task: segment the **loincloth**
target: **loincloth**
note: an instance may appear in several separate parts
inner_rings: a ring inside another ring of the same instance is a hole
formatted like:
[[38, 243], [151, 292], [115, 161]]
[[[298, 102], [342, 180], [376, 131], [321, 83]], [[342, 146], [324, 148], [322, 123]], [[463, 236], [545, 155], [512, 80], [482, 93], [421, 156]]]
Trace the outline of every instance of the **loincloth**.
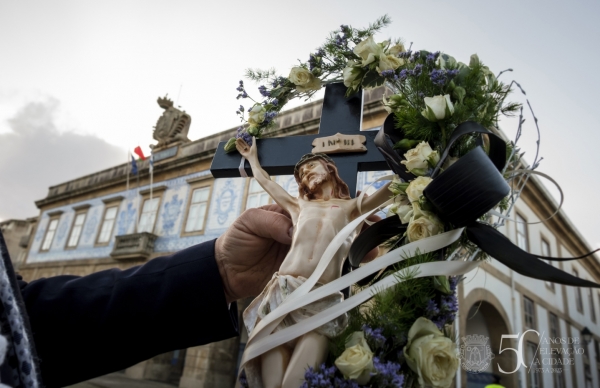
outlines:
[[[284, 301], [290, 294], [304, 283], [307, 279], [301, 276], [297, 277], [289, 275], [282, 275], [275, 273], [260, 295], [255, 298], [245, 310], [243, 314], [244, 323], [249, 334], [250, 334], [258, 322], [266, 316]], [[337, 292], [300, 308], [289, 313], [279, 324], [275, 329], [274, 332], [295, 324], [313, 316], [330, 307], [343, 301], [343, 293]], [[343, 314], [335, 319], [315, 329], [315, 331], [330, 338], [340, 334], [347, 324], [347, 315]], [[316, 283], [315, 288], [322, 286], [322, 284]]]

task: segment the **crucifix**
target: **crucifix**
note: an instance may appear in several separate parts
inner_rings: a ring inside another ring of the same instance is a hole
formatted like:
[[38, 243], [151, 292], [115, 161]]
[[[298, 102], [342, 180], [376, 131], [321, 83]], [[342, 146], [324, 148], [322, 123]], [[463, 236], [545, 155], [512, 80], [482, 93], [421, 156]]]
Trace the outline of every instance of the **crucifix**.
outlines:
[[[352, 145], [350, 140], [344, 139], [344, 135], [360, 135], [365, 137], [365, 144], [366, 152], [345, 152], [331, 153], [324, 151], [334, 160], [341, 178], [348, 186], [351, 197], [355, 197], [356, 193], [357, 171], [381, 171], [390, 169], [384, 158], [375, 146], [374, 141], [377, 131], [361, 131], [363, 100], [362, 90], [349, 97], [345, 96], [347, 88], [341, 83], [327, 85], [323, 102], [322, 114], [318, 134], [262, 139], [258, 140], [259, 157], [262, 168], [270, 175], [292, 175], [296, 164], [302, 156], [312, 151], [313, 144], [327, 148], [336, 148], [346, 142], [348, 147], [357, 146], [356, 139]], [[224, 141], [218, 145], [211, 167], [211, 172], [215, 178], [239, 177], [240, 156], [237, 152], [228, 153], [224, 152]], [[253, 176], [249, 164], [246, 160], [244, 168], [248, 176]], [[335, 137], [338, 133], [342, 135]]]
[[[372, 211], [389, 199], [388, 183], [360, 203], [356, 196], [357, 171], [387, 170], [385, 159], [376, 149], [374, 142], [376, 132], [360, 132], [362, 111], [362, 93], [345, 98], [346, 88], [341, 84], [333, 84], [326, 87], [319, 135], [264, 139], [249, 145], [242, 139], [235, 140], [239, 155], [226, 155], [221, 142], [211, 168], [215, 178], [240, 176], [240, 155], [247, 159], [248, 166], [247, 176], [252, 175], [277, 204], [290, 215], [293, 226], [292, 244], [280, 267], [261, 294], [257, 296], [244, 312], [244, 322], [250, 335], [249, 342], [258, 332], [254, 331], [258, 322], [278, 307], [280, 303], [310, 278], [317, 284], [326, 284], [340, 277], [345, 259], [356, 231], [340, 247], [322, 268], [322, 273], [313, 273], [330, 243], [345, 226], [362, 214]], [[279, 387], [296, 387], [303, 378], [306, 366], [319, 366], [326, 358], [329, 339], [339, 334], [348, 322], [344, 314], [325, 325], [301, 336], [295, 342], [267, 349], [259, 356], [253, 356], [245, 368], [250, 386]], [[276, 326], [281, 328], [298, 323], [317, 312], [341, 302], [345, 296], [338, 292], [290, 314]], [[288, 174], [293, 173], [299, 187], [298, 197], [292, 196], [270, 178], [269, 174]], [[318, 150], [329, 152], [329, 156]]]

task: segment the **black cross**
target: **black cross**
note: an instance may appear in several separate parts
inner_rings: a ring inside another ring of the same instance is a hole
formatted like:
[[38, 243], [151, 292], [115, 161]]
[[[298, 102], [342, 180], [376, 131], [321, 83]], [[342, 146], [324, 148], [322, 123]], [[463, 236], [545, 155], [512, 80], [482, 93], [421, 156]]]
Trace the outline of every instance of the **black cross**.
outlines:
[[[366, 137], [367, 152], [329, 154], [336, 164], [340, 177], [348, 186], [352, 197], [356, 194], [357, 171], [380, 171], [389, 169], [385, 160], [374, 144], [374, 139], [378, 131], [360, 131], [362, 115], [362, 90], [346, 99], [345, 95], [347, 87], [340, 83], [327, 85], [324, 98], [319, 133], [314, 135], [308, 135], [261, 139], [257, 141], [259, 160], [262, 167], [269, 175], [292, 175], [296, 164], [303, 155], [311, 152], [313, 139], [334, 135], [338, 132], [345, 135], [361, 134]], [[215, 178], [240, 177], [239, 168], [241, 157], [237, 152], [225, 153], [224, 148], [225, 142], [221, 142], [218, 146], [211, 167], [211, 172]], [[249, 162], [245, 161], [245, 170], [248, 176], [252, 176]]]

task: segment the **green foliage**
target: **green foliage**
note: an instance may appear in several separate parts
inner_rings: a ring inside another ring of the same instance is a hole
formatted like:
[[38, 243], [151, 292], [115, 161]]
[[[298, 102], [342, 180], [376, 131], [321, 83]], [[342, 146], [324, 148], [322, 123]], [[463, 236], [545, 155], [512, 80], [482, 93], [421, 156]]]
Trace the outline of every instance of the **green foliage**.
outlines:
[[[392, 341], [385, 349], [384, 356], [388, 354], [396, 354], [406, 343], [406, 334], [416, 319], [424, 315], [427, 304], [437, 293], [432, 278], [416, 278], [419, 268], [408, 268], [412, 266], [435, 261], [435, 253], [418, 254], [411, 258], [407, 258], [396, 265], [382, 276], [387, 276], [394, 273], [400, 283], [388, 289], [374, 295], [370, 302], [365, 305], [354, 309], [349, 312], [349, 323], [345, 331], [330, 341], [330, 356], [333, 361], [344, 351], [346, 339], [354, 332], [362, 329], [363, 325], [367, 325], [373, 328], [382, 328], [384, 336]], [[372, 348], [376, 348], [375, 344], [370, 344]]]

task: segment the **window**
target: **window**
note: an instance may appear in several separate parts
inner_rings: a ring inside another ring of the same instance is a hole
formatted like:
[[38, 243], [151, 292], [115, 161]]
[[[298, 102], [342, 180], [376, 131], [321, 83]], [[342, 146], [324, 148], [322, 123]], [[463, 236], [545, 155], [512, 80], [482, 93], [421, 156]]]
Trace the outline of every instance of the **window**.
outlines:
[[67, 243], [66, 248], [73, 248], [77, 247], [81, 233], [85, 220], [87, 212], [77, 212], [75, 217]]
[[523, 298], [524, 310], [524, 318], [525, 326], [528, 328], [535, 328], [535, 319], [534, 302], [530, 299], [524, 296]]
[[146, 232], [153, 233], [154, 228], [160, 200], [160, 197], [154, 197], [156, 198], [148, 199], [144, 200], [141, 214], [138, 226], [138, 233]]
[[249, 182], [246, 203], [246, 209], [252, 208], [256, 208], [268, 204], [272, 201], [270, 197], [253, 177]]
[[528, 237], [526, 220], [522, 216], [517, 213], [516, 216], [517, 241], [517, 246], [526, 251], [530, 250], [529, 249], [528, 244]]
[[185, 233], [195, 232], [199, 232], [204, 230], [207, 212], [209, 203], [211, 188], [210, 186], [206, 186], [194, 189], [193, 189], [189, 205], [189, 209], [184, 230]]
[[589, 364], [585, 364], [584, 366], [585, 384], [585, 388], [593, 388], [592, 378], [591, 369]]
[[[525, 364], [529, 367], [534, 366], [534, 363], [541, 367], [541, 364], [537, 358], [538, 345], [531, 342], [527, 342], [527, 352]], [[540, 378], [539, 374], [535, 370], [535, 366], [531, 369], [528, 368], [527, 379], [527, 388], [541, 388]]]
[[591, 288], [588, 288], [588, 296], [590, 308], [590, 312], [591, 318], [593, 322], [596, 322], [596, 314], [595, 307], [594, 303], [593, 292]]
[[118, 206], [112, 206], [106, 208], [100, 230], [97, 240], [97, 244], [107, 244], [110, 240], [115, 222], [116, 216], [117, 216]]
[[[555, 368], [555, 371], [552, 373], [553, 377], [553, 387], [556, 388], [565, 388], [565, 382], [564, 373], [563, 375], [564, 368]], [[553, 365], [557, 366], [562, 364], [563, 360], [561, 355], [557, 353], [552, 356], [554, 358]]]
[[[598, 340], [599, 339], [593, 339], [594, 343], [595, 355], [596, 362], [600, 362], [600, 344]], [[599, 376], [600, 378], [600, 373]]]
[[[575, 291], [576, 305], [577, 310], [583, 314], [583, 304], [582, 299], [581, 288], [579, 287], [575, 287]], [[573, 273], [575, 277], [579, 277], [578, 272], [577, 270], [573, 269]]]
[[[546, 240], [542, 238], [541, 243], [541, 255], [547, 257], [551, 256], [551, 252], [550, 245], [547, 240]], [[546, 281], [546, 284], [550, 289], [555, 290], [555, 283]], [[546, 261], [549, 265], [553, 265], [551, 261], [550, 260], [546, 260]]]
[[48, 228], [41, 247], [41, 251], [47, 251], [49, 250], [58, 226], [59, 218], [52, 218], [49, 222]]
[[549, 321], [550, 337], [553, 338], [560, 337], [560, 330], [558, 316], [553, 313], [549, 313]]

